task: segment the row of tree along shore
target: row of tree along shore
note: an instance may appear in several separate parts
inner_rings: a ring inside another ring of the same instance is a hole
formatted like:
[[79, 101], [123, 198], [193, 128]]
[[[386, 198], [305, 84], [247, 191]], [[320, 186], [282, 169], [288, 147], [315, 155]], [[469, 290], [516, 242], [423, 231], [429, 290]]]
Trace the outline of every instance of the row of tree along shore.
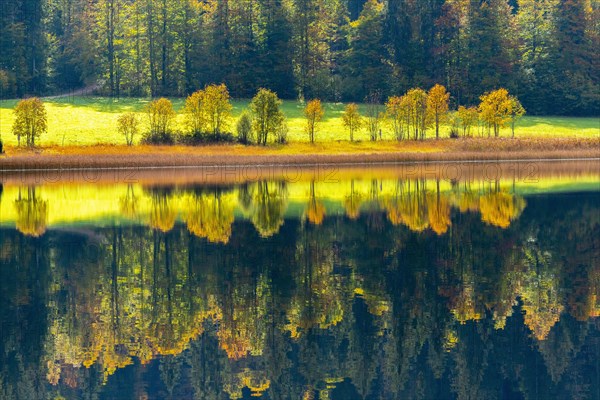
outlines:
[[[185, 123], [181, 127], [176, 124], [176, 113], [170, 100], [166, 98], [155, 99], [145, 106], [146, 124], [140, 117], [139, 113], [127, 112], [119, 116], [116, 128], [130, 147], [141, 135], [141, 142], [147, 144], [197, 144], [213, 142], [235, 142], [265, 146], [269, 143], [284, 144], [288, 142], [288, 128], [281, 101], [276, 93], [267, 89], [260, 89], [251, 101], [248, 108], [234, 121], [230, 94], [225, 84], [211, 84], [189, 96], [186, 100], [183, 111]], [[478, 107], [459, 107], [454, 111], [449, 110], [450, 95], [444, 86], [436, 84], [428, 92], [420, 88], [412, 89], [402, 96], [391, 96], [383, 105], [375, 93], [368, 97], [362, 113], [356, 103], [347, 104], [342, 115], [342, 120], [350, 141], [354, 141], [356, 132], [367, 130], [371, 141], [382, 140], [384, 129], [391, 131], [396, 140], [425, 140], [430, 129], [435, 131], [435, 139], [440, 138], [440, 127], [444, 124], [450, 127], [450, 138], [470, 137], [476, 132], [481, 136], [499, 136], [501, 128], [510, 125], [513, 138], [516, 121], [526, 113], [519, 100], [502, 88], [483, 94]], [[20, 144], [34, 148], [37, 138], [48, 131], [47, 112], [43, 103], [38, 97], [19, 101], [14, 110], [15, 119], [12, 129]], [[320, 99], [312, 99], [306, 103], [304, 110], [305, 131], [311, 144], [318, 140], [319, 126], [326, 114]]]

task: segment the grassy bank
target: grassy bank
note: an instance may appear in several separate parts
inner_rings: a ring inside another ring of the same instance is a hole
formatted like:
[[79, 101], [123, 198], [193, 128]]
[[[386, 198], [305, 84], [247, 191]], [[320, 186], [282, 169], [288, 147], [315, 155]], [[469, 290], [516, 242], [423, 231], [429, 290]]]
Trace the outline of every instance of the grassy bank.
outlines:
[[[116, 132], [117, 117], [124, 112], [136, 112], [142, 114], [142, 121], [146, 121], [143, 109], [148, 99], [113, 99], [98, 97], [63, 97], [65, 98], [45, 100], [48, 113], [49, 132], [37, 142], [42, 146], [60, 145], [69, 146], [86, 146], [100, 144], [124, 144], [124, 138]], [[526, 116], [519, 123], [516, 130], [516, 136], [522, 138], [600, 138], [600, 120], [596, 118], [536, 117]], [[316, 138], [321, 143], [348, 139], [348, 134], [342, 123], [341, 116], [345, 105], [338, 103], [325, 103], [325, 117], [319, 128]], [[304, 131], [305, 121], [303, 114], [303, 104], [295, 101], [284, 101], [283, 108], [290, 130], [288, 138], [290, 142], [308, 142], [308, 137]], [[6, 146], [16, 145], [16, 138], [11, 131], [14, 118], [12, 110], [17, 100], [0, 101], [0, 134]], [[247, 100], [233, 101], [235, 118], [249, 105]], [[184, 99], [173, 99], [175, 109], [180, 112], [184, 105]], [[385, 139], [392, 139], [391, 129], [384, 124], [383, 135]], [[368, 133], [363, 131], [354, 136], [360, 141], [368, 141]], [[176, 128], [183, 130], [183, 118], [179, 114]], [[448, 127], [442, 127], [441, 136], [448, 136]], [[504, 129], [501, 135], [509, 137], [510, 129]], [[433, 136], [435, 131], [429, 130], [428, 135]]]
[[72, 146], [58, 146], [42, 147], [31, 150], [14, 147], [7, 148], [7, 156], [0, 156], [0, 170], [29, 169], [99, 168], [188, 166], [239, 165], [287, 165], [401, 162], [495, 160], [529, 160], [552, 159], [595, 158], [600, 157], [600, 141], [594, 138], [498, 138], [472, 139], [445, 139], [425, 141], [389, 141], [353, 143], [342, 141], [314, 144], [293, 142], [287, 145], [272, 146], [210, 145], [196, 147], [182, 146], [155, 146], [143, 145], [132, 147], [120, 145]]

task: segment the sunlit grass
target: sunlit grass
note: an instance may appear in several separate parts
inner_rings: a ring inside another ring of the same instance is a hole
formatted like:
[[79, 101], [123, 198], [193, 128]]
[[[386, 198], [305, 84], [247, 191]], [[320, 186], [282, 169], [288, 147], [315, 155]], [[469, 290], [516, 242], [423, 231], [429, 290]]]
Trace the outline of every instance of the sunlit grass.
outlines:
[[[141, 119], [146, 124], [146, 117], [143, 110], [149, 99], [113, 99], [98, 97], [67, 97], [45, 101], [49, 119], [49, 132], [37, 143], [43, 146], [54, 145], [76, 146], [102, 144], [124, 144], [125, 140], [116, 130], [116, 122], [120, 112], [138, 112]], [[600, 118], [532, 117], [526, 116], [519, 123], [516, 130], [516, 137], [555, 137], [578, 138], [600, 137]], [[324, 103], [325, 111], [324, 120], [319, 124], [316, 139], [333, 151], [332, 142], [348, 140], [348, 133], [342, 122], [341, 118], [345, 105], [340, 103]], [[295, 101], [284, 101], [283, 110], [287, 118], [290, 142], [308, 142], [308, 136], [304, 130], [303, 104]], [[15, 117], [12, 112], [17, 100], [0, 101], [0, 134], [5, 144], [17, 145], [16, 137], [10, 132]], [[235, 119], [249, 105], [249, 100], [237, 100], [233, 102]], [[390, 127], [384, 124], [382, 131], [384, 139], [393, 139]], [[356, 140], [364, 142], [368, 141], [368, 133], [363, 130], [355, 135]], [[184, 99], [172, 99], [176, 110], [180, 112], [184, 106]], [[184, 120], [179, 112], [176, 129], [184, 130]], [[449, 128], [444, 126], [441, 131], [441, 136], [448, 136]], [[502, 136], [510, 136], [510, 129], [503, 129]], [[429, 137], [434, 134], [433, 130], [429, 130]], [[235, 120], [230, 128], [234, 128]]]

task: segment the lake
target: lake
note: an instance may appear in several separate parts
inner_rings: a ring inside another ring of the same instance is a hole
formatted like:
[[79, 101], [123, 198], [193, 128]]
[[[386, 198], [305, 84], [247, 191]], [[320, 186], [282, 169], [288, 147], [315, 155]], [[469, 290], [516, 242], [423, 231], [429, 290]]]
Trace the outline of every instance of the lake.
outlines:
[[0, 399], [541, 399], [600, 399], [600, 166], [599, 162], [553, 163], [390, 165], [378, 167], [218, 168], [147, 170], [15, 172], [0, 174]]

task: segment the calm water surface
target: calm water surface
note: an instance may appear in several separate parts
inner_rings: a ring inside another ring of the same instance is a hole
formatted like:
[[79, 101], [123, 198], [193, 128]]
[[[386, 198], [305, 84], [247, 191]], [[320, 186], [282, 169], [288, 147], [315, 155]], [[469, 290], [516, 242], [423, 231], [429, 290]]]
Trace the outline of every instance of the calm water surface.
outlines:
[[521, 179], [380, 178], [359, 174], [338, 179], [253, 181], [243, 184], [60, 183], [4, 183], [0, 202], [0, 398], [5, 399], [469, 399], [600, 399], [600, 190], [597, 175], [547, 176], [528, 182]]

